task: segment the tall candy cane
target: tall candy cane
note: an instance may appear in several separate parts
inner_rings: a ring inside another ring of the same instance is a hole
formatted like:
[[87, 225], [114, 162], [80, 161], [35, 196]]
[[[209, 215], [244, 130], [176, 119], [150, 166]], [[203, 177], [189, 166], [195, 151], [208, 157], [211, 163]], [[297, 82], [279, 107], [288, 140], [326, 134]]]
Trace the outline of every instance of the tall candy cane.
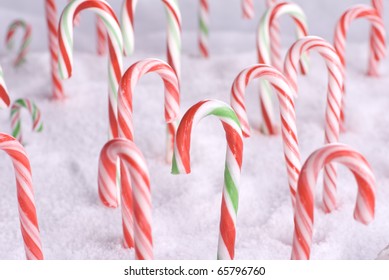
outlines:
[[209, 56], [209, 5], [208, 0], [200, 0], [199, 17], [199, 49], [200, 53], [204, 58], [208, 58]]
[[314, 152], [307, 160], [302, 169], [298, 184], [298, 190], [296, 198], [296, 205], [294, 221], [295, 227], [293, 243], [292, 259], [306, 260], [310, 258], [313, 229], [315, 193], [314, 189], [316, 185], [318, 175], [323, 166], [331, 162], [337, 162], [348, 168], [353, 174], [358, 185], [358, 194], [354, 214], [354, 219], [366, 225], [374, 219], [375, 205], [375, 179], [370, 166], [366, 159], [359, 153], [353, 149], [343, 144], [330, 144], [323, 147]]
[[254, 17], [254, 13], [255, 13], [253, 0], [242, 0], [241, 3], [242, 11], [242, 15], [244, 19], [252, 19]]
[[[297, 26], [297, 37], [300, 38], [308, 35], [308, 31], [306, 21], [306, 17], [302, 9], [298, 5], [290, 3], [284, 2], [270, 7], [261, 19], [258, 30], [257, 37], [257, 50], [259, 63], [272, 65], [281, 71], [282, 67], [281, 65], [277, 65], [279, 62], [275, 60], [274, 53], [271, 52], [272, 43], [272, 35], [276, 30], [273, 26], [276, 21], [276, 19], [285, 14], [290, 15], [293, 19]], [[277, 130], [274, 118], [272, 95], [272, 91], [269, 85], [265, 80], [261, 84], [260, 105], [264, 124], [262, 129], [265, 134], [276, 134]], [[302, 57], [300, 66], [304, 74], [307, 70], [306, 57]]]
[[[335, 31], [334, 44], [342, 63], [345, 69], [346, 62], [345, 59], [345, 50], [346, 38], [347, 32], [352, 22], [357, 19], [364, 18], [368, 20], [372, 25], [374, 27], [371, 39], [371, 43], [372, 48], [370, 49], [371, 55], [375, 60], [375, 62], [379, 62], [381, 60], [386, 56], [386, 37], [384, 23], [377, 10], [366, 5], [357, 5], [348, 9], [341, 17], [337, 23]], [[378, 74], [377, 69], [372, 69], [369, 63], [369, 73], [374, 74], [372, 73]], [[376, 68], [378, 66], [377, 63], [375, 65]]]
[[55, 99], [61, 99], [65, 97], [64, 90], [63, 92], [62, 82], [59, 76], [58, 69], [58, 56], [59, 46], [58, 46], [57, 11], [55, 0], [46, 0], [45, 8], [47, 24], [48, 28], [49, 40], [50, 57], [51, 65], [52, 89], [52, 97]]
[[123, 42], [120, 27], [117, 19], [113, 10], [106, 1], [100, 0], [75, 0], [67, 5], [61, 16], [59, 27], [59, 43], [60, 47], [59, 64], [59, 68], [60, 74], [63, 79], [69, 78], [72, 74], [73, 62], [73, 18], [77, 16], [82, 10], [92, 10], [100, 16], [104, 23], [108, 32], [109, 58], [108, 74], [109, 90], [109, 111], [110, 137], [118, 137], [117, 124], [117, 93], [118, 87], [122, 74], [122, 64]]
[[295, 196], [297, 188], [297, 182], [301, 166], [300, 151], [299, 152], [294, 102], [293, 91], [284, 75], [273, 67], [267, 65], [259, 64], [245, 68], [236, 78], [232, 86], [231, 93], [231, 105], [237, 115], [242, 126], [243, 135], [246, 137], [250, 137], [250, 130], [245, 103], [245, 94], [246, 88], [251, 81], [255, 79], [260, 79], [268, 81], [271, 86], [276, 90], [280, 106], [280, 114], [282, 126], [282, 132], [284, 153], [288, 176], [289, 185], [293, 207], [295, 200]]
[[[169, 64], [175, 71], [178, 77], [180, 78], [181, 70], [181, 15], [179, 7], [177, 0], [162, 0], [166, 10], [167, 14], [167, 60]], [[124, 0], [121, 13], [121, 25], [124, 41], [125, 51], [127, 55], [132, 55], [134, 48], [134, 17], [137, 1], [138, 0]]]
[[[325, 143], [331, 143], [338, 142], [340, 126], [340, 117], [342, 98], [342, 91], [344, 83], [342, 72], [342, 66], [339, 58], [334, 48], [327, 42], [319, 37], [313, 36], [309, 36], [299, 40], [295, 43], [292, 46], [287, 53], [284, 68], [284, 72], [295, 92], [297, 94], [298, 90], [297, 79], [297, 71], [298, 65], [301, 55], [309, 51], [318, 51], [319, 53], [325, 60], [329, 76], [328, 81], [327, 103], [325, 117]], [[332, 164], [328, 164], [324, 170], [324, 185], [323, 200], [326, 211], [329, 212], [336, 206], [336, 167]]]
[[43, 124], [41, 118], [41, 114], [39, 108], [33, 102], [28, 99], [21, 98], [16, 100], [11, 107], [11, 118], [12, 136], [16, 138], [19, 142], [23, 142], [21, 122], [20, 114], [20, 110], [23, 108], [27, 109], [32, 119], [32, 127], [33, 131], [40, 132], [43, 130]]
[[[377, 58], [373, 50], [377, 49], [380, 44], [377, 40], [379, 38], [379, 34], [380, 32], [376, 29], [374, 25], [373, 25], [371, 30], [370, 37], [370, 55], [369, 62], [368, 75], [371, 76], [378, 76], [378, 65], [380, 60], [378, 59]], [[383, 4], [383, 0], [371, 0], [373, 8], [377, 11], [378, 15], [382, 18]]]
[[107, 32], [105, 29], [105, 25], [103, 21], [103, 20], [98, 17], [96, 17], [96, 22], [97, 40], [97, 51], [98, 55], [103, 55], [106, 53], [107, 39]]
[[230, 260], [234, 258], [236, 231], [236, 222], [239, 198], [239, 190], [240, 176], [242, 161], [243, 143], [241, 127], [238, 119], [234, 111], [225, 103], [215, 100], [206, 100], [198, 103], [190, 108], [186, 113], [181, 121], [177, 131], [173, 157], [172, 174], [186, 174], [190, 173], [190, 156], [191, 136], [193, 128], [200, 120], [210, 115], [217, 116], [222, 123], [226, 133], [227, 149], [221, 210], [219, 242], [218, 249], [218, 259]]
[[8, 49], [10, 50], [13, 48], [14, 40], [14, 36], [17, 29], [20, 28], [24, 31], [24, 33], [21, 46], [19, 50], [19, 52], [14, 62], [14, 66], [20, 66], [25, 60], [31, 41], [31, 29], [32, 31], [31, 25], [26, 22], [23, 20], [14, 20], [10, 25], [7, 32], [6, 39], [6, 44]]
[[136, 259], [153, 259], [153, 248], [151, 222], [151, 212], [152, 212], [149, 174], [146, 162], [141, 152], [132, 141], [125, 139], [118, 138], [108, 142], [103, 148], [100, 155], [98, 177], [99, 187], [108, 179], [114, 183], [116, 178], [116, 159], [120, 157], [121, 165], [121, 180], [122, 222], [125, 248], [132, 247], [133, 242], [135, 246]]
[[43, 256], [38, 222], [36, 211], [30, 164], [26, 153], [22, 145], [14, 138], [4, 133], [0, 133], [0, 149], [7, 153], [11, 158], [15, 172], [17, 192], [19, 215], [22, 237], [23, 237], [26, 256], [28, 260], [42, 260]]
[[0, 109], [4, 109], [9, 107], [10, 105], [10, 99], [8, 93], [8, 92], [4, 78], [2, 67], [0, 65]]

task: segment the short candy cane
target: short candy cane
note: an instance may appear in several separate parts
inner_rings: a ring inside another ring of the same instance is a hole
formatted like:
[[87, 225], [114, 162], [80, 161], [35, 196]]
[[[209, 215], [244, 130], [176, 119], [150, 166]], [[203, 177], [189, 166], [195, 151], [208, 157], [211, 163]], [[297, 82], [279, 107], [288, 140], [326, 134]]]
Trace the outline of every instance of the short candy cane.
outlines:
[[[264, 64], [272, 65], [281, 71], [282, 65], [275, 65], [279, 63], [274, 59], [274, 55], [272, 52], [272, 34], [276, 31], [273, 27], [279, 17], [285, 14], [287, 14], [291, 16], [296, 24], [297, 28], [297, 37], [299, 38], [307, 36], [308, 32], [306, 20], [306, 17], [303, 11], [298, 5], [290, 3], [284, 2], [270, 7], [261, 19], [257, 34], [257, 50], [259, 63]], [[263, 121], [264, 123], [262, 129], [263, 133], [272, 135], [277, 133], [276, 123], [274, 119], [272, 96], [272, 92], [269, 84], [264, 80], [261, 85], [260, 103]], [[303, 56], [300, 66], [304, 74], [307, 70], [307, 58]]]
[[245, 93], [247, 85], [255, 79], [260, 79], [265, 80], [276, 90], [280, 106], [280, 115], [281, 119], [284, 153], [288, 176], [289, 185], [293, 207], [295, 200], [295, 196], [297, 188], [297, 182], [301, 166], [300, 151], [299, 152], [296, 122], [293, 91], [288, 81], [283, 74], [271, 66], [261, 64], [257, 64], [246, 68], [235, 79], [231, 89], [231, 106], [235, 111], [238, 117], [242, 127], [243, 134], [246, 138], [250, 136], [250, 130], [245, 103]]
[[[370, 37], [370, 55], [369, 62], [368, 75], [371, 76], [378, 76], [378, 65], [380, 60], [378, 59], [377, 58], [373, 50], [378, 48], [379, 43], [377, 40], [379, 37], [379, 33], [378, 29], [377, 31], [373, 25], [371, 30]], [[372, 0], [371, 3], [372, 3], [372, 7], [377, 11], [378, 15], [382, 18], [382, 12], [384, 8], [383, 5], [383, 0]]]
[[41, 132], [43, 129], [43, 124], [41, 118], [41, 114], [39, 108], [33, 102], [28, 99], [18, 99], [12, 104], [11, 109], [11, 120], [12, 136], [16, 138], [19, 142], [23, 143], [22, 130], [20, 114], [20, 110], [23, 108], [27, 109], [32, 119], [32, 127], [33, 131], [37, 132]]
[[199, 49], [200, 53], [204, 58], [208, 58], [209, 56], [209, 5], [208, 0], [200, 0], [199, 17]]
[[210, 115], [217, 116], [222, 123], [226, 133], [227, 149], [224, 178], [224, 183], [222, 199], [220, 225], [220, 229], [218, 251], [218, 259], [230, 260], [234, 258], [236, 231], [236, 222], [239, 198], [239, 185], [242, 162], [243, 143], [241, 127], [238, 119], [233, 109], [226, 104], [216, 100], [204, 100], [191, 107], [186, 113], [181, 121], [177, 131], [173, 157], [172, 174], [186, 174], [190, 173], [190, 156], [191, 136], [193, 128], [200, 120]]
[[43, 256], [38, 222], [36, 211], [30, 164], [26, 153], [22, 145], [14, 138], [4, 133], [0, 133], [0, 149], [7, 153], [10, 157], [14, 166], [16, 181], [19, 215], [22, 237], [23, 237], [26, 256], [28, 260], [43, 260]]
[[[181, 72], [181, 14], [177, 0], [162, 0], [166, 10], [167, 14], [167, 19], [168, 23], [167, 28], [167, 60], [169, 64], [175, 71], [178, 77], [180, 78]], [[121, 25], [124, 42], [124, 47], [127, 55], [132, 55], [134, 48], [134, 17], [137, 1], [138, 0], [124, 0], [121, 13]]]
[[123, 42], [119, 23], [113, 10], [106, 1], [100, 0], [75, 0], [67, 5], [61, 16], [59, 27], [59, 44], [60, 48], [59, 61], [59, 68], [60, 74], [63, 79], [69, 78], [72, 74], [73, 64], [73, 18], [77, 16], [82, 10], [92, 10], [100, 16], [104, 23], [109, 37], [108, 43], [109, 47], [108, 81], [109, 85], [109, 109], [110, 137], [118, 137], [117, 126], [117, 91], [122, 74], [123, 46]]
[[58, 44], [57, 13], [57, 9], [55, 0], [46, 0], [45, 9], [46, 13], [46, 17], [48, 29], [48, 38], [50, 53], [51, 68], [52, 90], [52, 97], [55, 99], [63, 99], [65, 96], [62, 85], [62, 82], [59, 76], [58, 69], [58, 56], [59, 48]]
[[306, 260], [310, 258], [311, 247], [313, 231], [315, 192], [314, 190], [317, 182], [317, 178], [320, 171], [323, 167], [331, 162], [336, 162], [341, 164], [348, 168], [353, 174], [358, 185], [358, 194], [354, 214], [354, 218], [358, 221], [364, 224], [368, 224], [374, 219], [375, 205], [375, 178], [369, 164], [362, 154], [347, 146], [342, 144], [329, 144], [317, 150], [308, 158], [303, 167], [301, 173], [298, 183], [298, 190], [296, 198], [296, 206], [294, 220], [294, 225], [295, 229], [293, 243], [292, 259], [302, 260]]
[[98, 176], [99, 188], [109, 179], [114, 183], [116, 179], [116, 159], [119, 158], [121, 162], [121, 191], [122, 221], [124, 241], [124, 246], [128, 248], [135, 244], [135, 249], [136, 259], [153, 259], [153, 248], [151, 222], [151, 214], [152, 210], [149, 173], [146, 162], [141, 152], [132, 141], [125, 139], [117, 138], [108, 142], [103, 148], [100, 155]]
[[14, 39], [15, 33], [17, 29], [22, 29], [24, 32], [22, 43], [17, 56], [14, 62], [14, 66], [16, 67], [21, 65], [25, 61], [27, 53], [28, 52], [31, 41], [31, 37], [32, 29], [30, 24], [23, 20], [15, 20], [9, 25], [6, 37], [6, 43], [8, 50], [12, 50], [14, 43]]
[[4, 78], [2, 67], [0, 65], [0, 109], [4, 109], [9, 107], [10, 105], [10, 99], [8, 93], [8, 92]]
[[[302, 54], [312, 51], [318, 51], [320, 55], [324, 58], [328, 72], [328, 82], [327, 103], [325, 117], [325, 143], [338, 143], [340, 126], [340, 117], [342, 98], [342, 93], [344, 82], [342, 72], [342, 66], [339, 58], [335, 50], [331, 44], [319, 37], [313, 36], [309, 36], [296, 41], [289, 50], [286, 56], [284, 68], [284, 72], [296, 94], [296, 96], [298, 91], [297, 74], [298, 64]], [[325, 167], [324, 176], [324, 185], [323, 200], [325, 209], [328, 213], [336, 206], [336, 167], [332, 164], [330, 164]]]

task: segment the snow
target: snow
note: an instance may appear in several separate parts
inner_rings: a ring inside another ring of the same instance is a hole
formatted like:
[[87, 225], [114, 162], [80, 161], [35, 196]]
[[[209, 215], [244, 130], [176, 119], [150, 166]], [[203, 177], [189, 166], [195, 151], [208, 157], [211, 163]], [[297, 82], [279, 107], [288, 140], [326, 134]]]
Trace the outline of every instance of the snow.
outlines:
[[[28, 97], [35, 101], [41, 110], [44, 120], [44, 131], [39, 134], [30, 132], [31, 120], [24, 114], [23, 130], [27, 144], [26, 149], [31, 162], [38, 215], [45, 259], [134, 259], [134, 251], [122, 248], [121, 209], [107, 209], [100, 203], [97, 193], [97, 168], [99, 152], [108, 139], [106, 64], [108, 58], [95, 56], [89, 38], [81, 26], [76, 38], [75, 68], [72, 78], [64, 83], [67, 99], [62, 102], [50, 100], [49, 58], [45, 46], [45, 29], [37, 9], [36, 16], [28, 17], [34, 24], [34, 47], [25, 64], [16, 70], [12, 65], [13, 53], [0, 52], [0, 59], [11, 98]], [[164, 162], [165, 148], [165, 129], [163, 113], [163, 84], [156, 75], [148, 75], [141, 80], [134, 95], [135, 142], [145, 155], [151, 175], [153, 206], [153, 234], [156, 259], [215, 259], [216, 255], [224, 163], [226, 146], [223, 129], [215, 118], [208, 118], [200, 123], [194, 132], [192, 146], [192, 175], [170, 175], [170, 166]], [[387, 59], [382, 64], [380, 78], [365, 77], [368, 45], [356, 36], [347, 47], [347, 69], [346, 132], [341, 135], [341, 142], [348, 144], [364, 154], [373, 167], [377, 183], [376, 218], [368, 227], [357, 223], [352, 216], [357, 190], [355, 181], [346, 169], [339, 167], [339, 208], [331, 214], [324, 213], [321, 201], [321, 177], [317, 186], [314, 232], [311, 259], [374, 259], [389, 244], [389, 194], [388, 127], [389, 123], [387, 89], [389, 83]], [[290, 259], [293, 233], [293, 217], [280, 136], [266, 137], [257, 132], [260, 122], [258, 95], [258, 85], [255, 81], [249, 87], [246, 94], [250, 122], [255, 130], [251, 138], [245, 140], [237, 230], [236, 259]], [[251, 32], [227, 31], [216, 28], [212, 36], [210, 61], [198, 57], [195, 42], [196, 32], [186, 31], [183, 38], [181, 115], [193, 104], [205, 98], [215, 98], [229, 103], [231, 83], [242, 69], [256, 62], [254, 36]], [[324, 143], [323, 130], [327, 75], [324, 63], [317, 54], [312, 54], [310, 74], [299, 78], [300, 91], [296, 106], [300, 146], [303, 159]], [[0, 187], [2, 194], [0, 201], [0, 259], [25, 259], [18, 217], [15, 185], [12, 165], [5, 153], [0, 153]], [[125, 59], [125, 69], [137, 60], [149, 57], [165, 58], [163, 32], [149, 32], [138, 35], [136, 55]], [[0, 6], [1, 22], [10, 22], [17, 14], [10, 1], [6, 0], [4, 12]], [[1, 132], [10, 133], [9, 109], [0, 112]], [[293, 41], [287, 35], [284, 46]], [[349, 32], [357, 33], [354, 26]], [[320, 30], [317, 24], [312, 29]]]

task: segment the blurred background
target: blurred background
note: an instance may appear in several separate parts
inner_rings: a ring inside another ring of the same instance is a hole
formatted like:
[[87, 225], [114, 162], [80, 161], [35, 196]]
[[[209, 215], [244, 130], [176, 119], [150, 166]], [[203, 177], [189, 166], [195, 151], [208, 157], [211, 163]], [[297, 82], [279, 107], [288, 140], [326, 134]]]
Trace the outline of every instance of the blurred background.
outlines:
[[[242, 20], [241, 0], [209, 0], [211, 17], [210, 23], [211, 41], [212, 47], [212, 33], [229, 31], [251, 33], [254, 39], [259, 20], [265, 9], [265, 0], [255, 0], [256, 15], [253, 20]], [[0, 33], [0, 38], [4, 38], [6, 29], [10, 21], [17, 18], [22, 18], [29, 21], [33, 26], [34, 39], [32, 45], [32, 50], [41, 50], [47, 46], [46, 25], [44, 11], [44, 0], [29, 1], [25, 0], [0, 0], [0, 11], [1, 24]], [[311, 34], [321, 36], [332, 42], [334, 26], [341, 15], [348, 7], [358, 4], [365, 4], [370, 5], [370, 0], [295, 0], [294, 2], [300, 5], [306, 13]], [[138, 2], [136, 14], [136, 37], [141, 46], [147, 48], [147, 44], [142, 45], [142, 38], [159, 33], [164, 36], [165, 24], [165, 15], [162, 0], [143, 0]], [[196, 43], [196, 37], [192, 34], [197, 32], [197, 17], [199, 5], [199, 0], [179, 0], [182, 13], [184, 38], [184, 48], [187, 44], [191, 49]], [[80, 26], [76, 32], [76, 49], [84, 51], [92, 51], [96, 47], [90, 42], [96, 37], [92, 22], [94, 18], [92, 12], [85, 12], [82, 17]], [[362, 42], [368, 38], [368, 22], [361, 20], [353, 24], [349, 33], [349, 42]], [[283, 38], [294, 34], [292, 21], [286, 17], [281, 20]], [[123, 0], [107, 0], [118, 14]], [[68, 0], [57, 0], [58, 10], [62, 10]], [[384, 14], [385, 24], [389, 26], [389, 21]], [[5, 47], [0, 47], [2, 52]], [[233, 41], [234, 37], [229, 39]]]

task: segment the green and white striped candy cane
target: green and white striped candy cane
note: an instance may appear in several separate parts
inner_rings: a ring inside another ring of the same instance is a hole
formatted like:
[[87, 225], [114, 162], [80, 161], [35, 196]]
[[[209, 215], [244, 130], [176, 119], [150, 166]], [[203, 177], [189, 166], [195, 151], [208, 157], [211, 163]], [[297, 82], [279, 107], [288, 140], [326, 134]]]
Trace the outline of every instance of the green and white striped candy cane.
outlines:
[[27, 21], [21, 20], [20, 19], [12, 22], [8, 28], [8, 29], [6, 37], [6, 44], [8, 49], [11, 50], [13, 47], [15, 34], [17, 29], [21, 29], [25, 31], [23, 36], [22, 43], [18, 52], [18, 54], [14, 62], [14, 66], [16, 67], [21, 65], [25, 60], [31, 41], [31, 36], [32, 30], [31, 25], [26, 22]]
[[32, 127], [33, 131], [37, 132], [41, 132], [43, 129], [43, 125], [41, 117], [41, 113], [39, 109], [34, 102], [28, 99], [21, 98], [16, 100], [11, 107], [11, 120], [12, 136], [16, 138], [19, 142], [23, 143], [22, 130], [21, 120], [20, 113], [21, 109], [24, 108], [28, 111], [32, 119]]
[[191, 107], [186, 113], [180, 123], [177, 131], [173, 157], [172, 174], [186, 174], [190, 173], [190, 156], [191, 136], [193, 128], [202, 119], [211, 115], [216, 116], [221, 121], [226, 133], [227, 149], [224, 176], [224, 181], [221, 210], [220, 229], [218, 251], [218, 259], [229, 260], [234, 258], [236, 231], [236, 225], [239, 197], [239, 189], [241, 168], [242, 164], [243, 144], [241, 125], [235, 112], [231, 107], [223, 102], [216, 100], [204, 100]]

